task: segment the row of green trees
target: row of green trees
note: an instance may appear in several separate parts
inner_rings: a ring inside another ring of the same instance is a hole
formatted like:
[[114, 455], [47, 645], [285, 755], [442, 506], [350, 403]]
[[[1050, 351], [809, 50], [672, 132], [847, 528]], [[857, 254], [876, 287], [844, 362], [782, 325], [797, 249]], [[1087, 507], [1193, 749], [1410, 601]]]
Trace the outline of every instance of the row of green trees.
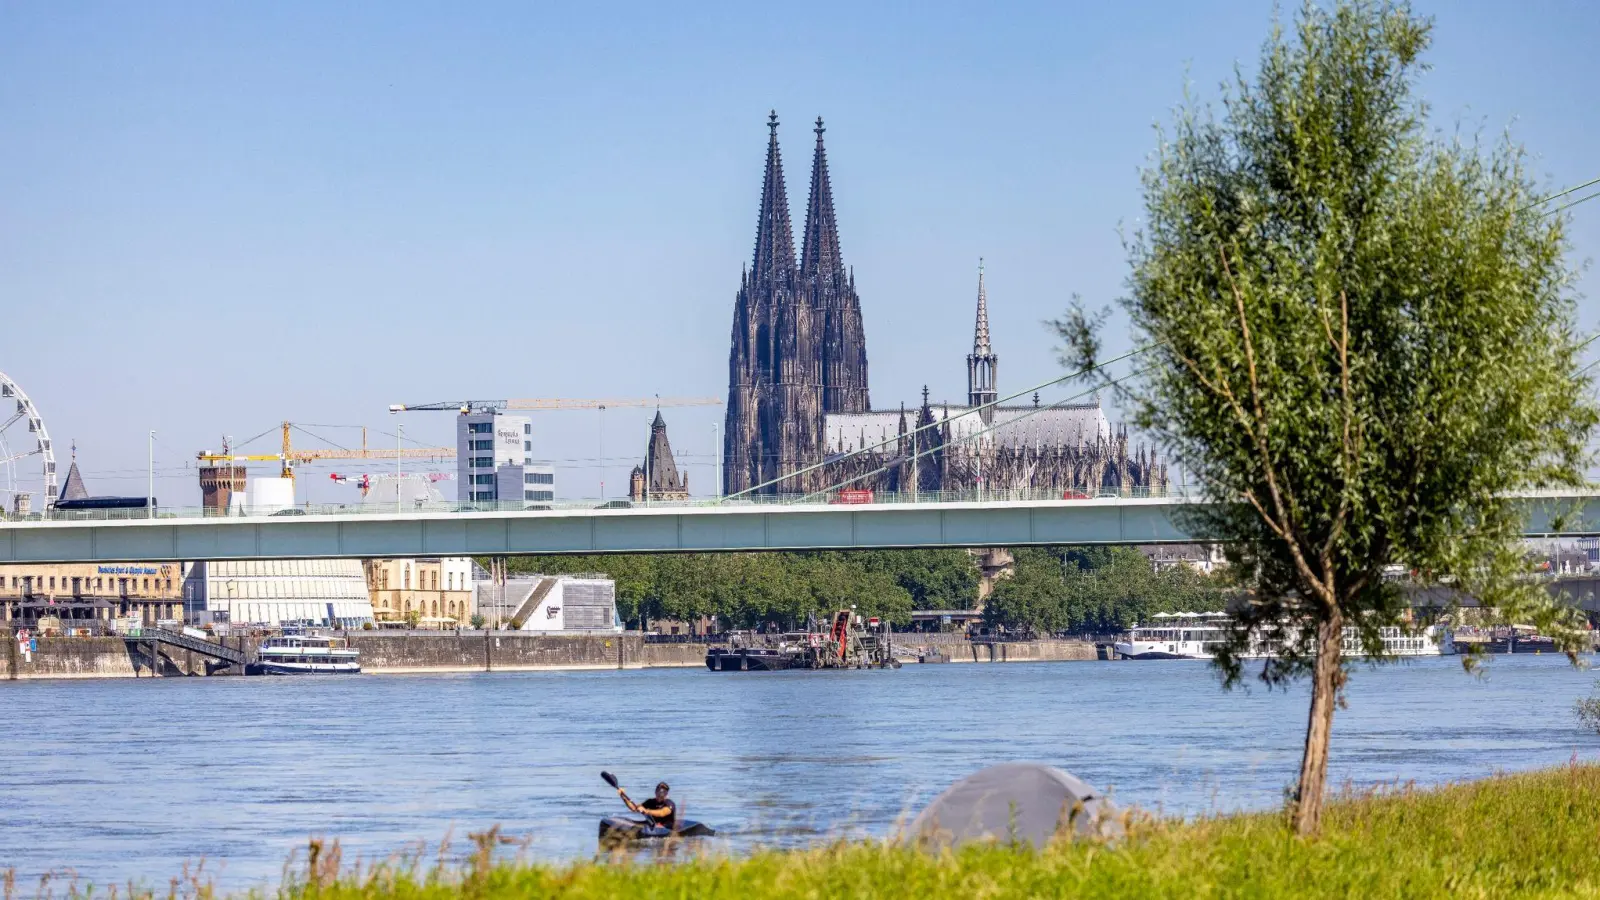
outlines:
[[974, 559], [966, 551], [931, 550], [927, 551], [889, 551], [576, 556], [534, 556], [508, 560], [509, 571], [553, 574], [591, 572], [605, 573], [616, 581], [618, 613], [632, 624], [667, 619], [693, 621], [714, 615], [721, 627], [745, 628], [775, 626], [788, 630], [804, 625], [810, 615], [821, 615], [853, 605], [865, 615], [880, 616], [895, 624], [907, 624], [914, 609], [970, 608], [976, 595], [979, 574]]
[[986, 620], [992, 624], [1044, 633], [1067, 631], [1103, 633], [1122, 631], [1161, 612], [1222, 610], [1225, 604], [1221, 580], [1180, 564], [1157, 569], [1143, 553], [1128, 547], [1054, 547], [1017, 550], [1014, 576], [999, 582], [986, 604]]
[[[720, 627], [744, 628], [774, 626], [787, 630], [804, 625], [808, 618], [853, 605], [864, 614], [880, 616], [897, 625], [908, 624], [914, 610], [971, 609], [976, 600], [980, 575], [974, 555], [962, 550], [524, 557], [508, 561], [510, 571], [554, 574], [600, 571], [616, 580], [619, 615], [634, 625], [665, 619], [692, 621], [715, 616]], [[1219, 609], [1222, 603], [1214, 580], [1181, 566], [1157, 571], [1143, 554], [1130, 548], [1061, 547], [1015, 550], [1015, 575], [1000, 581], [987, 606], [988, 624], [1038, 632], [1122, 630], [1160, 611]]]

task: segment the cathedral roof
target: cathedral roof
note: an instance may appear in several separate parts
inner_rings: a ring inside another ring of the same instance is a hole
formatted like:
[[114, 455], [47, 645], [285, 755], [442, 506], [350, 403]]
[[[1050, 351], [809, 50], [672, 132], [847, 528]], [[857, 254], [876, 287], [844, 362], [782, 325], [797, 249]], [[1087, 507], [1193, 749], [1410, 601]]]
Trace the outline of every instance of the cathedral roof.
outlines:
[[[993, 430], [988, 430], [978, 413], [961, 415], [974, 407], [952, 404], [929, 404], [934, 422], [949, 421], [952, 443], [983, 433], [978, 440], [1015, 448], [1074, 447], [1113, 439], [1111, 426], [1099, 403], [1040, 407], [1029, 406], [1001, 406], [994, 409]], [[898, 438], [901, 412], [896, 409], [857, 413], [831, 413], [826, 416], [825, 452], [830, 455], [846, 453]]]

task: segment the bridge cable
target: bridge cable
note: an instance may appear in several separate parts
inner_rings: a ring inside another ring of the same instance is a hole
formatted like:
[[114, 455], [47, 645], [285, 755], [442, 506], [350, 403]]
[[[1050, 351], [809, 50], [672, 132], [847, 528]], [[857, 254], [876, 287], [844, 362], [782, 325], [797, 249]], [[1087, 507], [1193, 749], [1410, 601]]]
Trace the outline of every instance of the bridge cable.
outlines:
[[1536, 200], [1517, 209], [1519, 213], [1545, 204], [1551, 201], [1594, 185], [1600, 184], [1600, 176], [1589, 181], [1574, 186]]
[[1595, 192], [1557, 207], [1542, 214], [1541, 218], [1554, 215], [1600, 196], [1600, 191]]

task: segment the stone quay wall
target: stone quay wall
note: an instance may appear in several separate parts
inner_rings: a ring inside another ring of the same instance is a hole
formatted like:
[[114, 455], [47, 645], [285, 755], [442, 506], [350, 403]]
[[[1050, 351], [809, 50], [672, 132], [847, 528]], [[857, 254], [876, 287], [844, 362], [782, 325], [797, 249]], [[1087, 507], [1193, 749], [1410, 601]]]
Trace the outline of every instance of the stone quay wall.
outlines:
[[350, 644], [361, 651], [363, 672], [390, 673], [454, 671], [510, 671], [548, 669], [590, 669], [704, 665], [705, 645], [681, 644], [646, 644], [639, 635], [533, 635], [494, 631], [435, 634], [412, 634], [402, 635], [351, 633]]
[[24, 654], [15, 641], [4, 635], [6, 647], [0, 650], [0, 680], [60, 678], [144, 677], [156, 674], [152, 664], [159, 664], [161, 675], [206, 675], [206, 657], [174, 648], [166, 648], [152, 661], [146, 645], [129, 643], [118, 637], [47, 637], [37, 639], [38, 651]]
[[[698, 667], [704, 665], [706, 643], [645, 643], [639, 635], [535, 635], [501, 632], [423, 633], [407, 634], [351, 632], [350, 644], [361, 651], [363, 672], [376, 674], [670, 667]], [[146, 644], [113, 637], [38, 638], [38, 649], [28, 659], [9, 638], [0, 650], [0, 680], [207, 675], [207, 657], [164, 645], [152, 660]], [[1028, 642], [941, 641], [938, 646], [954, 662], [1001, 662], [1095, 660], [1094, 644], [1069, 640], [1044, 640]], [[896, 645], [903, 659], [925, 643], [897, 635]], [[231, 638], [228, 645], [250, 647], [256, 641]]]

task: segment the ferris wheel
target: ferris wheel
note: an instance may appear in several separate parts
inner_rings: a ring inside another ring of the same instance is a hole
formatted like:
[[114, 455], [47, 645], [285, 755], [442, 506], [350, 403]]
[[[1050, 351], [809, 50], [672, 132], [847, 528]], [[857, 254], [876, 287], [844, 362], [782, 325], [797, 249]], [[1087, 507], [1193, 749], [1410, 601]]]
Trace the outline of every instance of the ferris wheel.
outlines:
[[[8, 515], [44, 509], [54, 504], [57, 494], [56, 463], [50, 438], [41, 415], [21, 387], [0, 371], [0, 416], [6, 416], [0, 423], [0, 503], [5, 504], [0, 512]], [[15, 403], [14, 411], [7, 412], [7, 401]]]

